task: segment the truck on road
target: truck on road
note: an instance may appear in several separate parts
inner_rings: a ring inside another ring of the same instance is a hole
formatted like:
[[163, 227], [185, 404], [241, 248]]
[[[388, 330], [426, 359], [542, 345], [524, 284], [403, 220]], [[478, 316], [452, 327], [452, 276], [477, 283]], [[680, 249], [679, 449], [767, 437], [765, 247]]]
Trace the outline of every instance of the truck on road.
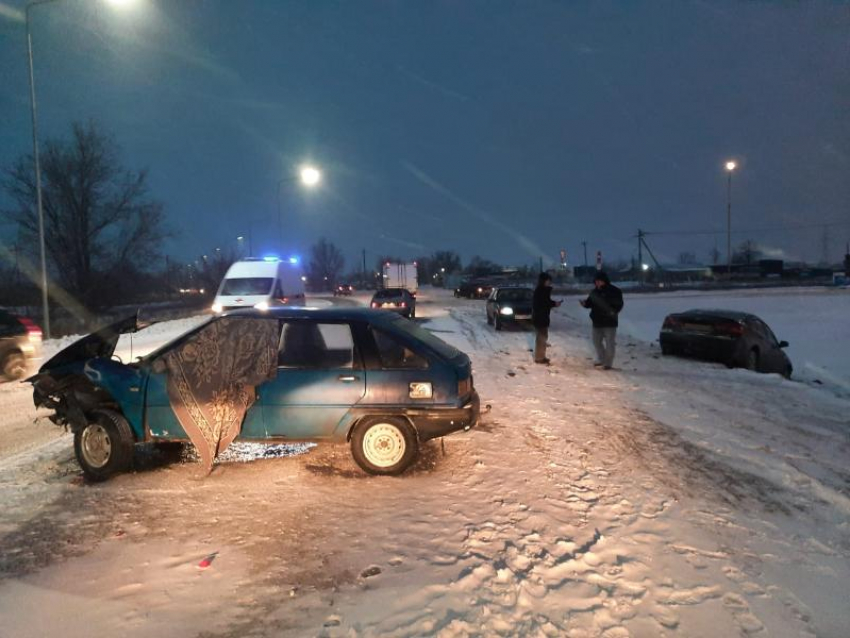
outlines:
[[404, 288], [414, 295], [418, 292], [418, 274], [416, 262], [406, 263], [400, 263], [386, 262], [383, 267], [383, 288]]

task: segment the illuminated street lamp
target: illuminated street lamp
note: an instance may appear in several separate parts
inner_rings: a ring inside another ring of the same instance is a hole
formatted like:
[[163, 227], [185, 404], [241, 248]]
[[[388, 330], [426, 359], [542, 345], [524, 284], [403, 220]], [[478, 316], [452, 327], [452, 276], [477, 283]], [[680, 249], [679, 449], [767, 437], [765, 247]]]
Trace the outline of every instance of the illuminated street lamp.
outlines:
[[313, 189], [317, 187], [322, 180], [322, 173], [320, 169], [310, 164], [303, 164], [298, 168], [297, 175], [283, 178], [278, 181], [278, 219], [280, 247], [283, 248], [282, 206], [282, 198], [281, 193], [283, 184], [295, 181], [297, 180], [305, 189]]
[[732, 267], [732, 255], [731, 232], [731, 195], [732, 175], [737, 166], [736, 162], [732, 160], [726, 162], [725, 167], [728, 173], [727, 190], [727, 276], [731, 279]]
[[[37, 126], [37, 106], [35, 88], [33, 61], [33, 52], [30, 11], [36, 6], [50, 4], [59, 0], [32, 0], [25, 5], [25, 17], [31, 108], [33, 154], [36, 194], [36, 204], [38, 221], [42, 298], [44, 335], [48, 340], [51, 336], [48, 296], [48, 287], [46, 257], [46, 249], [42, 191]], [[110, 4], [117, 6], [125, 6], [133, 3], [137, 0], [109, 0]]]

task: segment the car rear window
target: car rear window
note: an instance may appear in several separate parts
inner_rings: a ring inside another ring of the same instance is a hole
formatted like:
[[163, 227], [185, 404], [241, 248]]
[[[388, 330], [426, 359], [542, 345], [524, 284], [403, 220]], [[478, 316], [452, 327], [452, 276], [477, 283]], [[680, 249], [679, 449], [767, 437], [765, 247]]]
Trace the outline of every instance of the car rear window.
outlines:
[[242, 295], [246, 296], [253, 295], [267, 295], [270, 293], [274, 280], [273, 278], [258, 277], [256, 278], [238, 278], [226, 279], [223, 283], [219, 294], [223, 296], [229, 296]]
[[392, 321], [392, 327], [397, 330], [406, 333], [423, 342], [440, 356], [448, 360], [450, 360], [461, 354], [459, 350], [444, 341], [429, 331], [423, 328], [418, 324], [412, 321], [399, 317]]
[[405, 291], [400, 289], [387, 289], [375, 292], [374, 298], [379, 299], [384, 299], [402, 297]]

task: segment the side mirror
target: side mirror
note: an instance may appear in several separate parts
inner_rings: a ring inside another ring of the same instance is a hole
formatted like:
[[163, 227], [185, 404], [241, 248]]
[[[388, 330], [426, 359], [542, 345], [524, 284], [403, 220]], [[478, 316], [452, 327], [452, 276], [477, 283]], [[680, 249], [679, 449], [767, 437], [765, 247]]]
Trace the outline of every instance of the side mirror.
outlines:
[[788, 342], [783, 340], [779, 342], [779, 348], [786, 348], [790, 345], [789, 344]]

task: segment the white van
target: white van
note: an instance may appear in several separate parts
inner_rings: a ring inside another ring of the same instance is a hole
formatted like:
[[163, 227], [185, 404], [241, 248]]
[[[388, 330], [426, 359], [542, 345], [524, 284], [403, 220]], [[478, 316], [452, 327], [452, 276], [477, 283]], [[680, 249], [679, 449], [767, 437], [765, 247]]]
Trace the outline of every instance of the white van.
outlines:
[[231, 264], [219, 288], [212, 307], [213, 312], [217, 313], [238, 308], [254, 307], [260, 309], [266, 309], [276, 306], [305, 306], [305, 290], [303, 274], [297, 259], [283, 260], [275, 258], [254, 259], [250, 258]]

